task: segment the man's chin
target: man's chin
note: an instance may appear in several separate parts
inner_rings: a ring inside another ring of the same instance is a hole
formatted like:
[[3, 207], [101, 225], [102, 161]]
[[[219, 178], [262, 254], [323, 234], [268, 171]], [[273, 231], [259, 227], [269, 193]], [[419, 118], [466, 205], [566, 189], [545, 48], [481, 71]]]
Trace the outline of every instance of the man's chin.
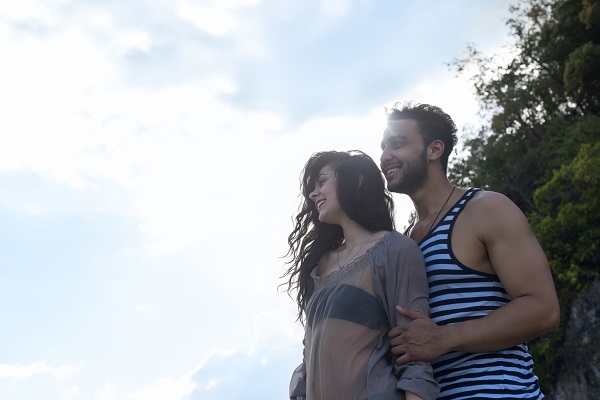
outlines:
[[387, 187], [388, 191], [391, 192], [401, 194], [410, 195], [420, 188], [423, 185], [410, 185], [411, 182], [401, 181], [391, 181], [393, 182], [388, 182]]
[[388, 181], [387, 188], [389, 192], [400, 193], [405, 193], [401, 184], [397, 182], [389, 182]]

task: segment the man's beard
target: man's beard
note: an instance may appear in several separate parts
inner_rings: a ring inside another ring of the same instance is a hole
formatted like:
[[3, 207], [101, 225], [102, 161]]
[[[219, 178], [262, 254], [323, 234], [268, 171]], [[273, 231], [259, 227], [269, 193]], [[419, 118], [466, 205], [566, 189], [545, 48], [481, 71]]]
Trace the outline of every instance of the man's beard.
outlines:
[[427, 149], [425, 148], [419, 156], [412, 162], [403, 163], [400, 172], [403, 174], [394, 182], [388, 182], [388, 191], [393, 192], [400, 193], [409, 195], [415, 192], [423, 186], [428, 174], [428, 170]]

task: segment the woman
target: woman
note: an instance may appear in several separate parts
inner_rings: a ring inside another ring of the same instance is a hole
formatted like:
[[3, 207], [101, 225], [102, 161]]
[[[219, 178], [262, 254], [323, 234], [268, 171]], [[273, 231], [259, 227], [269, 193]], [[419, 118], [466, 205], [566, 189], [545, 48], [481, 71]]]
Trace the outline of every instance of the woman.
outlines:
[[391, 327], [407, 321], [395, 311], [396, 304], [416, 309], [428, 315], [428, 289], [422, 253], [415, 242], [394, 230], [392, 196], [387, 192], [380, 170], [369, 156], [359, 151], [344, 152], [328, 151], [313, 154], [304, 167], [301, 184], [303, 203], [295, 219], [295, 226], [288, 238], [290, 266], [286, 273], [288, 292], [297, 291], [299, 319], [305, 326], [304, 361], [295, 371], [290, 385], [290, 398], [314, 400], [365, 399], [435, 399], [439, 390], [429, 363], [417, 362], [401, 365], [394, 363], [387, 334]]

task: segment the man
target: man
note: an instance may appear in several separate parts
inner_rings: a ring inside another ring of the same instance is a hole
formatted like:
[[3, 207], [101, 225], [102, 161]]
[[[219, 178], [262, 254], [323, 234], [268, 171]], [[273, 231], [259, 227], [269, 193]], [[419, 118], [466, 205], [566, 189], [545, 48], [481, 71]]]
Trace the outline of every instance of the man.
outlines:
[[419, 244], [425, 258], [430, 294], [431, 318], [409, 309], [398, 307], [398, 312], [412, 319], [410, 323], [392, 329], [389, 334], [394, 353], [400, 355], [398, 362], [402, 364], [415, 360], [432, 361], [435, 377], [441, 388], [439, 399], [543, 398], [525, 342], [556, 328], [560, 319], [559, 305], [548, 262], [524, 215], [516, 205], [502, 194], [472, 188], [466, 189], [453, 186], [446, 177], [448, 158], [456, 141], [456, 127], [451, 118], [438, 107], [422, 104], [397, 105], [388, 111], [388, 124], [382, 139], [381, 168], [387, 180], [389, 191], [407, 194], [414, 202], [417, 218], [406, 233]]

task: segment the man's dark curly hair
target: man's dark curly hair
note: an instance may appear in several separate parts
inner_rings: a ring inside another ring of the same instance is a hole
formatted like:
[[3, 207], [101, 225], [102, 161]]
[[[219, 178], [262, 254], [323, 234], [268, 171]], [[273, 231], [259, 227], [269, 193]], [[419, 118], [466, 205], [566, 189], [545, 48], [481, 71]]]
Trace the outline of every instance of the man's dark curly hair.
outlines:
[[457, 128], [451, 117], [440, 108], [432, 105], [407, 102], [397, 102], [390, 108], [386, 108], [386, 112], [388, 121], [396, 121], [404, 119], [411, 119], [416, 121], [418, 125], [420, 134], [422, 135], [425, 146], [427, 146], [435, 140], [441, 140], [444, 144], [445, 148], [441, 159], [444, 172], [447, 172], [448, 158], [457, 142]]
[[291, 257], [290, 266], [282, 277], [287, 277], [288, 294], [297, 289], [298, 320], [302, 321], [308, 300], [313, 290], [313, 282], [310, 274], [325, 253], [340, 246], [344, 240], [342, 228], [338, 225], [328, 224], [320, 221], [316, 205], [308, 196], [314, 190], [316, 181], [321, 169], [327, 165], [332, 165], [338, 181], [337, 195], [341, 208], [350, 218], [371, 232], [394, 229], [394, 203], [391, 195], [386, 188], [382, 173], [372, 158], [359, 150], [345, 152], [331, 151], [314, 153], [306, 163], [302, 173], [300, 186], [303, 200], [295, 219], [294, 229], [288, 237], [289, 250], [285, 257]]

